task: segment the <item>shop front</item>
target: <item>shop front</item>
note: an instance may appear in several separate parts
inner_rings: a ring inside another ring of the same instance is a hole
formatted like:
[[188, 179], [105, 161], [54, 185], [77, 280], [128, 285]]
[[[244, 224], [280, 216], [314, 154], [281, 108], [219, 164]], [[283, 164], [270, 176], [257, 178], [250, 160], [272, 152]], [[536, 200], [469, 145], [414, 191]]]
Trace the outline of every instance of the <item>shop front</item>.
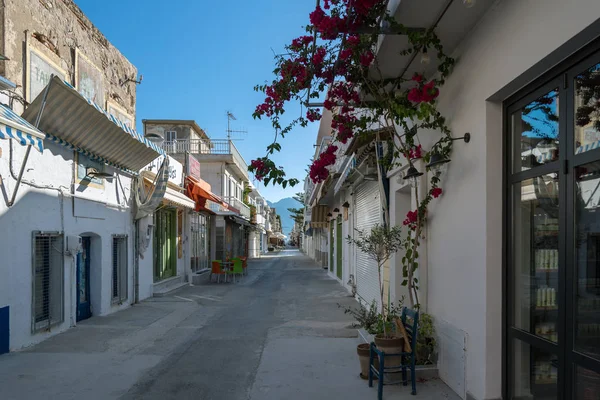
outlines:
[[556, 73], [523, 90], [505, 104], [507, 119], [506, 131], [508, 155], [507, 159], [506, 208], [508, 212], [506, 244], [508, 249], [506, 277], [507, 343], [507, 379], [514, 398], [557, 399], [600, 399], [600, 102], [600, 45], [566, 61]]

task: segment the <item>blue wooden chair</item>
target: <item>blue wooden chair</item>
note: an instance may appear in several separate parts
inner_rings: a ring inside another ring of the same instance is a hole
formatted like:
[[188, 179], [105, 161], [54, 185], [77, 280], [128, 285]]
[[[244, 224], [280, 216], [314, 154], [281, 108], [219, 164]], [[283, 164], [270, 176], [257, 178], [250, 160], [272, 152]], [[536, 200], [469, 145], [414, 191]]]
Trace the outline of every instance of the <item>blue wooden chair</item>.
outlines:
[[[406, 330], [411, 347], [411, 351], [394, 354], [386, 354], [381, 351], [372, 342], [370, 347], [369, 380], [368, 378], [369, 387], [373, 387], [373, 379], [375, 375], [378, 379], [378, 400], [382, 400], [383, 393], [384, 373], [395, 373], [402, 372], [402, 384], [407, 387], [407, 368], [410, 368], [411, 376], [412, 390], [411, 394], [416, 396], [416, 378], [415, 369], [419, 312], [405, 307], [402, 312], [401, 317], [401, 322]], [[385, 367], [385, 358], [391, 356], [401, 356], [401, 365], [393, 367]], [[377, 355], [379, 362], [379, 369], [374, 364], [374, 360]]]

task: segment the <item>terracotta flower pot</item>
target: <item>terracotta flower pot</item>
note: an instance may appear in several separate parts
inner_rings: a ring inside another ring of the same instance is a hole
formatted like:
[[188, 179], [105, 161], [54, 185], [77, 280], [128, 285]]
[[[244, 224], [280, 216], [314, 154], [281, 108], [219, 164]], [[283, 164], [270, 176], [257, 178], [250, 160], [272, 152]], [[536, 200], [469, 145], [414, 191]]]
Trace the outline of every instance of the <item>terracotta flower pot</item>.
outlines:
[[[370, 345], [367, 343], [362, 343], [357, 346], [357, 353], [359, 358], [361, 371], [360, 376], [363, 379], [368, 379], [369, 370], [370, 352]], [[378, 368], [379, 364], [377, 356], [374, 360], [375, 367]]]
[[[403, 352], [404, 344], [404, 338], [402, 337], [385, 338], [383, 335], [376, 335], [374, 340], [376, 345], [379, 350], [386, 354], [397, 354]], [[402, 361], [402, 356], [386, 356], [384, 366], [386, 369], [391, 368], [400, 368]], [[385, 382], [390, 382], [394, 380], [394, 375], [387, 373], [385, 375]]]

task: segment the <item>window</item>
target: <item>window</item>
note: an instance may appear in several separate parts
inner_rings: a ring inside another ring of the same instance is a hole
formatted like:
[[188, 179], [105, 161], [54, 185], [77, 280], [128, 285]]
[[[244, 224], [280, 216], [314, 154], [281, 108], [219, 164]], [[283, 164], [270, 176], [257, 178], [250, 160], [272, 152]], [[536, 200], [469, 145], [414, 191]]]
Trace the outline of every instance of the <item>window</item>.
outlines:
[[63, 306], [63, 236], [58, 233], [51, 233], [33, 232], [33, 258], [32, 325], [32, 332], [36, 332], [49, 329], [52, 326], [62, 322], [64, 318]]
[[177, 140], [177, 132], [175, 131], [166, 131], [165, 134], [165, 141], [168, 142], [172, 142], [176, 140]]
[[112, 302], [122, 304], [127, 298], [127, 236], [123, 235], [113, 235], [112, 256]]

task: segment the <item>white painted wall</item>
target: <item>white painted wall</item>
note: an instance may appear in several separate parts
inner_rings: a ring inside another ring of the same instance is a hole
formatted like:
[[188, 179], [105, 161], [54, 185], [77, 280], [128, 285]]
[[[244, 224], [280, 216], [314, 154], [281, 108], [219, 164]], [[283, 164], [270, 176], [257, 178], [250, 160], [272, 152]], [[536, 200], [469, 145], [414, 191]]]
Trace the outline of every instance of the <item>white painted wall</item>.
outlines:
[[[112, 182], [105, 180], [103, 189], [74, 185], [74, 192], [71, 191], [74, 164], [72, 152], [63, 147], [46, 142], [43, 154], [32, 150], [23, 180], [30, 183], [21, 185], [15, 205], [8, 209], [4, 198], [0, 203], [0, 252], [3, 256], [0, 272], [4, 278], [0, 284], [0, 306], [10, 305], [11, 342], [10, 346], [13, 350], [28, 346], [75, 325], [76, 287], [74, 258], [64, 256], [64, 322], [50, 332], [31, 335], [32, 267], [32, 231], [51, 231], [62, 232], [66, 235], [92, 235], [91, 298], [93, 315], [106, 315], [129, 305], [111, 305], [112, 259], [112, 234], [128, 234], [128, 302], [133, 301], [133, 227], [130, 209], [131, 200], [131, 178], [107, 166], [106, 171], [116, 173]], [[15, 191], [15, 180], [11, 178], [9, 170], [9, 141], [1, 140], [0, 172], [4, 189], [9, 197]], [[13, 168], [18, 170], [23, 159], [25, 148], [14, 142]], [[44, 188], [33, 188], [32, 184]]]
[[[463, 395], [468, 392], [476, 399], [500, 398], [501, 392], [501, 312], [502, 308], [501, 287], [502, 203], [501, 166], [502, 130], [501, 105], [487, 102], [488, 98], [597, 19], [600, 14], [600, 3], [596, 0], [578, 0], [567, 5], [564, 1], [505, 0], [496, 3], [461, 46], [455, 56], [459, 56], [454, 72], [441, 91], [438, 108], [446, 117], [456, 137], [470, 131], [472, 138], [471, 143], [456, 142], [451, 164], [443, 186], [444, 194], [439, 201], [432, 202], [429, 215], [427, 250], [428, 260], [428, 310], [438, 321], [438, 326], [449, 326], [446, 331], [464, 331], [466, 336], [466, 380]], [[441, 359], [440, 373], [447, 380], [458, 365], [446, 364]], [[453, 353], [442, 348], [441, 355]], [[453, 386], [459, 382], [448, 382]]]

